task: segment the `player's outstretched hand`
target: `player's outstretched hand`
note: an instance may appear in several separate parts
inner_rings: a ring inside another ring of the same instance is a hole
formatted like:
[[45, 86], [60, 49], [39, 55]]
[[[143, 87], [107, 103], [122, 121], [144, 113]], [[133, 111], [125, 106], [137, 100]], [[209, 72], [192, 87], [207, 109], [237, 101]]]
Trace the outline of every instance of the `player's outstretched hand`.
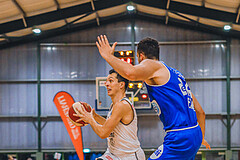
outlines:
[[102, 36], [104, 35], [101, 35], [97, 37], [98, 41], [97, 40], [96, 44], [101, 55], [104, 59], [105, 59], [110, 56], [114, 54], [114, 51], [117, 44], [117, 42], [115, 42], [112, 46], [112, 48], [110, 45], [106, 36], [107, 35]]
[[211, 148], [207, 141], [204, 139], [203, 138], [202, 145], [206, 146], [206, 149], [210, 149], [211, 151]]

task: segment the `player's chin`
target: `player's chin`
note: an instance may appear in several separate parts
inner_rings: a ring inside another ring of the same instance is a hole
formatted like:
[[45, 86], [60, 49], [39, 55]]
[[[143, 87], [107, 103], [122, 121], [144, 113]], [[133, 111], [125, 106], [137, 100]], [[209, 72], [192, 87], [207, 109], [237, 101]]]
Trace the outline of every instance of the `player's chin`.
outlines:
[[111, 90], [108, 90], [107, 92], [108, 96], [111, 96], [112, 94]]

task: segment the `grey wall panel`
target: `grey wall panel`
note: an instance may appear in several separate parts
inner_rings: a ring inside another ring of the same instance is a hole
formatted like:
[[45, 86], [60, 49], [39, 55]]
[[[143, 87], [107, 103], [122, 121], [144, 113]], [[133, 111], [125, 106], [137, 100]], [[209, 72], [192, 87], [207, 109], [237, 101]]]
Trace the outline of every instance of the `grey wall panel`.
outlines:
[[240, 80], [233, 80], [235, 81], [231, 81], [231, 113], [240, 113], [240, 97], [239, 99], [240, 91]]
[[37, 68], [36, 57], [37, 46], [38, 45], [30, 43], [32, 44], [27, 44], [6, 49], [0, 51], [0, 79], [3, 80], [23, 79], [35, 79], [37, 78], [36, 74]]
[[98, 52], [97, 47], [85, 47], [81, 46], [81, 47], [66, 46], [60, 47], [62, 46], [54, 46], [50, 47], [41, 47], [41, 78], [44, 79], [95, 79], [95, 77], [99, 77], [106, 76], [108, 68], [107, 64]]
[[119, 51], [124, 50], [122, 51], [131, 50], [131, 46], [130, 45], [126, 46], [123, 46], [117, 45], [115, 49], [115, 51]]
[[190, 45], [160, 45], [160, 60], [164, 61], [167, 64], [178, 70], [186, 77], [206, 77], [221, 76], [226, 75], [226, 66], [224, 61], [225, 59], [225, 48], [223, 44], [196, 44], [192, 45], [188, 44]]
[[240, 76], [240, 40], [234, 39], [233, 39], [231, 43], [231, 75], [234, 76]]
[[207, 114], [212, 113], [219, 113], [226, 112], [226, 83], [225, 81], [221, 81], [213, 80], [211, 81], [188, 81], [188, 85], [189, 85], [192, 91], [196, 98], [199, 102], [202, 107]]
[[239, 135], [240, 128], [240, 121], [238, 118], [233, 125], [231, 129], [231, 140], [232, 144], [231, 142], [232, 147], [240, 147], [240, 133]]
[[143, 20], [136, 20], [135, 24], [136, 26], [136, 40], [137, 42], [146, 37], [151, 37], [156, 39], [159, 41], [184, 41], [212, 40], [216, 40], [222, 39], [222, 37], [215, 35], [202, 32], [201, 32], [175, 27], [168, 25], [158, 24], [156, 23]]
[[79, 83], [56, 83], [42, 84], [41, 93], [41, 101], [42, 111], [42, 115], [59, 115], [58, 111], [57, 111], [56, 107], [53, 102], [53, 99], [56, 93], [60, 91], [66, 91], [72, 95], [75, 101], [81, 101], [89, 103], [92, 107], [95, 107], [96, 91], [95, 87], [95, 83], [83, 82]]
[[207, 141], [211, 146], [212, 147], [226, 147], [227, 145], [227, 129], [224, 125], [220, 119], [215, 119], [217, 120], [211, 119], [210, 119], [206, 120], [205, 139], [207, 140]]
[[[74, 151], [74, 148], [70, 138], [64, 125], [63, 122], [48, 122], [44, 129], [42, 131], [42, 144], [44, 149], [73, 149]], [[107, 141], [108, 140], [99, 138], [95, 132], [94, 132], [90, 126], [91, 125], [86, 125], [88, 126], [82, 127], [82, 136], [83, 144], [84, 148], [87, 148], [105, 150], [107, 147]]]
[[63, 123], [64, 122], [47, 122], [46, 126], [43, 128], [42, 133], [42, 148], [45, 149], [72, 149], [74, 148], [69, 135], [68, 134], [66, 129]]
[[[163, 127], [162, 123], [156, 115], [156, 117], [150, 116], [146, 116], [148, 117], [139, 117], [138, 124], [138, 136], [142, 147], [145, 148], [158, 148], [163, 142], [164, 137], [166, 133], [163, 129]], [[212, 147], [226, 147], [226, 128], [221, 121], [222, 120], [206, 120], [206, 126], [205, 137], [211, 146]]]
[[[164, 137], [166, 133], [163, 129], [163, 125], [157, 116], [148, 116], [144, 117], [138, 117], [138, 135], [140, 143], [142, 148], [158, 148], [163, 142]], [[73, 148], [70, 138], [62, 122], [48, 122], [42, 133], [43, 140], [42, 142], [44, 148], [60, 148], [69, 149]], [[205, 135], [206, 139], [212, 147], [226, 147], [226, 128], [220, 120], [206, 120], [206, 130]], [[84, 148], [98, 149], [105, 150], [107, 147], [107, 140], [99, 138], [94, 132], [89, 125], [82, 128], [82, 132], [83, 138]], [[211, 127], [214, 125], [216, 127]]]
[[[111, 67], [102, 59], [97, 50], [96, 46], [52, 46], [49, 48], [45, 46], [41, 46], [41, 76], [43, 80], [48, 79], [67, 79], [71, 80], [78, 79], [93, 79], [100, 76], [107, 76], [108, 71]], [[225, 53], [225, 47], [220, 44], [196, 44], [194, 45], [161, 45], [161, 51], [160, 55], [161, 59], [171, 66], [183, 73], [185, 77], [200, 77], [226, 76]], [[36, 44], [31, 45], [24, 45], [3, 50], [0, 51], [0, 80], [13, 79], [36, 79]], [[0, 84], [0, 115], [37, 115], [37, 88], [36, 84], [11, 84]], [[42, 116], [53, 115], [59, 115], [59, 114], [53, 102], [54, 95], [59, 91], [64, 90], [72, 94], [75, 100], [85, 101], [94, 107], [96, 97], [95, 82], [91, 81], [69, 83], [63, 82], [42, 82], [41, 87], [41, 106]], [[110, 42], [131, 42], [131, 23], [127, 20], [119, 22], [92, 28], [43, 40], [41, 42], [80, 43], [95, 43], [97, 34], [107, 34]], [[147, 36], [153, 37], [160, 41], [183, 41], [216, 40], [223, 39], [219, 36], [173, 27], [146, 21], [136, 20], [136, 42]], [[206, 113], [215, 113], [226, 112], [226, 82], [223, 80], [199, 80], [197, 81], [188, 81], [190, 87], [204, 109]], [[9, 121], [7, 122], [0, 122], [0, 143], [1, 148], [22, 149], [29, 148], [36, 148], [37, 144], [37, 133], [31, 122], [17, 122]], [[147, 116], [145, 117], [139, 117], [138, 125], [139, 129], [138, 133], [141, 144], [143, 148], [156, 148], [162, 144], [165, 133], [162, 128], [162, 124], [157, 116]], [[72, 143], [62, 122], [49, 121], [42, 132], [42, 144], [44, 149], [73, 149]], [[212, 147], [226, 147], [226, 128], [219, 119], [206, 121], [206, 138]], [[95, 134], [90, 126], [83, 127], [83, 139], [85, 147], [97, 149], [106, 149], [106, 140], [102, 140]], [[239, 41], [234, 40], [232, 47], [232, 75], [239, 75]], [[239, 82], [235, 79], [232, 83], [231, 95], [239, 95]], [[232, 97], [232, 112], [239, 112], [239, 102], [236, 96]], [[234, 134], [239, 134], [239, 122], [235, 122], [233, 130]], [[116, 50], [126, 50], [132, 48], [129, 46], [117, 46]], [[23, 132], [16, 135], [23, 127]], [[240, 141], [237, 137], [234, 141]], [[233, 142], [234, 146], [239, 144]]]
[[37, 115], [37, 85], [35, 84], [0, 84], [0, 115]]
[[0, 124], [0, 149], [5, 149], [3, 150], [12, 149], [37, 149], [37, 131], [34, 127], [33, 123], [31, 122], [11, 121], [1, 121]]
[[[41, 78], [44, 79], [94, 79], [97, 77], [104, 77], [108, 75], [108, 72], [111, 68], [109, 64], [102, 58], [96, 46], [87, 47], [85, 46], [42, 46], [41, 49]], [[116, 49], [117, 51], [122, 50], [131, 50], [131, 46], [117, 46]]]
[[85, 42], [83, 43], [92, 42], [96, 42], [98, 34], [99, 35], [104, 35], [104, 34], [108, 36], [108, 40], [111, 42], [116, 42], [114, 41], [123, 42], [127, 42], [131, 41], [131, 22], [128, 20], [123, 20], [123, 21], [110, 24], [106, 25], [100, 25], [99, 27], [95, 27], [76, 32], [67, 34], [68, 35], [63, 35], [52, 38], [43, 41], [46, 42], [69, 42], [67, 43], [76, 42]]
[[142, 148], [157, 148], [163, 143], [163, 139], [165, 135], [165, 131], [163, 129], [163, 125], [158, 116], [157, 115], [155, 116], [142, 116], [138, 117], [138, 135], [140, 143]]
[[90, 125], [86, 125], [88, 126], [82, 127], [82, 131], [83, 141], [84, 148], [89, 148], [102, 150], [106, 150], [107, 146], [107, 139], [101, 139], [93, 130]]

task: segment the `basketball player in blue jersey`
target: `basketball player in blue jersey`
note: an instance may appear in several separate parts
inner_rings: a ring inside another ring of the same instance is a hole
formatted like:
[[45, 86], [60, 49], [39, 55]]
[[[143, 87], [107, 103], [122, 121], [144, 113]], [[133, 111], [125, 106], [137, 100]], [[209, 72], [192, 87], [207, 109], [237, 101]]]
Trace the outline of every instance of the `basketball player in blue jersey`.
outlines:
[[163, 144], [150, 156], [149, 160], [160, 160], [164, 159], [185, 160], [193, 160], [202, 143], [206, 148], [210, 149], [210, 146], [204, 138], [205, 132], [205, 113], [197, 100], [191, 92], [190, 88], [186, 82], [184, 76], [177, 70], [168, 66], [163, 62], [159, 61], [159, 45], [157, 41], [150, 38], [146, 38], [140, 41], [137, 48], [137, 53], [139, 64], [134, 66], [122, 61], [113, 55], [117, 42], [114, 43], [112, 47], [110, 46], [106, 36], [100, 35], [96, 44], [101, 55], [119, 74], [128, 79], [134, 81], [143, 80], [146, 86], [151, 103], [161, 120], [164, 126], [166, 133]]

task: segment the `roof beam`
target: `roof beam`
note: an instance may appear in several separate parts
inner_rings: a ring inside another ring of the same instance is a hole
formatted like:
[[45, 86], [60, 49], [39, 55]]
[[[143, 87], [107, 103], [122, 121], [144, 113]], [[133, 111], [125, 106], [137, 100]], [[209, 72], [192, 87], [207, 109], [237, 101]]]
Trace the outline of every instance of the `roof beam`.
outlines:
[[168, 11], [170, 5], [170, 1], [172, 0], [168, 0], [166, 8], [166, 19], [165, 24], [168, 24], [168, 18], [169, 20]]
[[[66, 8], [45, 13], [38, 15], [27, 17], [25, 18], [28, 25], [28, 27], [32, 27], [36, 25], [39, 25], [56, 21], [66, 18], [74, 17], [77, 16], [85, 14], [90, 12], [94, 12], [92, 9], [91, 2], [87, 2], [87, 3], [82, 4]], [[22, 24], [21, 19], [19, 19], [13, 21], [1, 24], [0, 25], [0, 34], [5, 33], [12, 32], [18, 30], [24, 29], [26, 27]], [[128, 2], [130, 0], [99, 0], [95, 2], [94, 1], [95, 7], [95, 11], [96, 11], [124, 4]]]
[[[39, 25], [56, 21], [68, 18], [85, 14], [90, 12], [94, 12], [92, 8], [91, 1], [86, 3], [82, 4], [49, 12], [29, 17], [25, 17], [25, 24], [22, 23], [22, 19], [20, 19], [6, 23], [0, 24], [0, 34], [14, 31], [19, 30], [26, 28], [25, 26], [29, 27], [33, 27], [35, 25]], [[205, 18], [213, 19], [226, 22], [239, 23], [236, 18], [236, 13], [233, 13], [222, 11], [212, 9], [201, 6], [197, 6], [189, 4], [173, 1], [171, 1], [171, 5], [169, 5], [169, 11], [173, 11], [177, 12]], [[99, 10], [108, 8], [127, 3], [131, 0], [99, 0], [94, 2], [95, 12]], [[168, 0], [153, 0], [149, 1], [143, 0], [132, 0], [134, 3], [162, 9], [167, 9]], [[16, 2], [16, 0], [11, 1]]]
[[54, 2], [57, 8], [57, 10], [61, 9], [59, 4], [57, 0], [54, 0]]
[[[54, 0], [55, 6], [56, 4], [56, 9], [59, 10], [61, 9], [59, 2], [56, 0]], [[64, 18], [65, 25], [66, 24], [68, 24], [67, 20]]]
[[237, 10], [237, 14], [236, 21], [234, 22], [238, 23], [239, 21], [240, 9], [240, 3]]
[[[34, 36], [33, 34], [28, 35], [18, 38], [11, 39], [11, 42], [7, 43], [7, 42], [2, 43], [4, 44], [0, 44], [0, 50], [11, 46], [22, 44], [30, 42], [36, 42], [43, 39], [48, 38], [55, 36], [58, 36], [62, 34], [71, 33], [81, 30], [97, 27], [96, 21], [95, 20], [91, 20], [85, 22], [76, 24], [72, 24], [71, 29], [70, 29], [66, 27], [63, 28], [63, 27], [58, 28], [49, 30], [42, 32], [42, 34], [38, 36]], [[106, 24], [113, 23], [124, 20], [128, 19], [129, 17], [130, 16], [125, 13], [121, 13], [119, 14], [105, 17], [101, 18], [101, 23], [102, 25]], [[71, 23], [70, 21], [69, 25]]]
[[21, 13], [24, 17], [26, 17], [26, 13], [25, 12], [16, 0], [12, 0], [12, 1]]
[[[178, 12], [195, 16], [217, 20], [225, 22], [230, 22], [235, 23], [236, 14], [234, 13], [227, 12], [213, 9], [204, 7], [202, 6], [198, 6], [184, 3], [173, 1], [171, 1], [171, 5], [169, 6], [169, 10], [172, 11]], [[166, 9], [167, 3], [168, 0], [153, 0], [149, 1], [143, 0], [132, 0], [133, 2], [137, 4], [144, 5], [151, 7], [162, 9]]]
[[90, 15], [91, 13], [92, 15], [91, 11], [90, 13], [86, 14], [85, 15], [78, 18], [68, 23], [61, 27], [57, 28], [54, 29], [58, 29], [67, 27], [71, 27], [71, 25], [72, 25], [76, 22]]
[[17, 8], [21, 13], [23, 17], [23, 20], [22, 18], [24, 25], [24, 27], [27, 27], [26, 18], [25, 20], [26, 14], [25, 12], [20, 5], [16, 0], [12, 0], [12, 1]]
[[0, 38], [4, 38], [7, 42], [11, 42], [10, 41], [9, 37], [5, 34], [1, 34], [3, 35], [0, 35]]
[[[201, 31], [206, 32], [211, 34], [215, 34], [223, 36], [229, 36], [239, 39], [240, 35], [240, 32], [238, 31], [232, 30], [228, 32], [224, 32], [223, 33], [222, 28], [206, 25], [205, 24], [197, 23], [199, 25], [196, 25], [196, 21], [182, 15], [178, 15], [180, 16], [184, 16], [182, 17], [188, 19], [192, 22], [191, 23], [177, 19], [172, 18], [170, 19], [169, 20], [168, 25], [170, 25], [184, 28], [191, 29], [195, 31]], [[152, 21], [158, 23], [164, 24], [165, 23], [164, 16], [157, 16], [145, 13], [140, 12], [139, 11], [135, 17], [140, 19], [144, 19], [148, 21]], [[176, 12], [175, 13], [176, 15]]]
[[205, 0], [202, 0], [202, 7], [205, 7]]
[[170, 12], [181, 17], [190, 21], [194, 23], [200, 23], [192, 19], [178, 13], [173, 11]]
[[[205, 7], [205, 0], [202, 0], [201, 6], [204, 7]], [[200, 18], [198, 15], [197, 20], [198, 23], [200, 19]]]
[[[100, 26], [99, 16], [97, 12], [98, 11], [95, 12], [96, 16], [97, 25]], [[95, 8], [93, 0], [91, 0], [91, 2], [92, 10], [95, 11]]]

